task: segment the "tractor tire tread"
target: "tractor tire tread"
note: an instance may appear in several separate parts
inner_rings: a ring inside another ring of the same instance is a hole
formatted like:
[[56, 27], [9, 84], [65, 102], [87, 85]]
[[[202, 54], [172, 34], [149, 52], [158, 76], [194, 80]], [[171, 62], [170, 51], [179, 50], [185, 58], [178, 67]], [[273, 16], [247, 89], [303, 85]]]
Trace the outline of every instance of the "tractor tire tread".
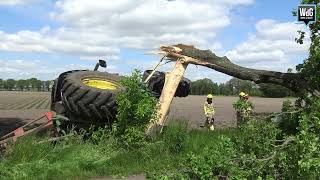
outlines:
[[113, 90], [109, 90], [99, 89], [94, 87], [90, 87], [82, 83], [82, 79], [89, 77], [96, 78], [104, 79], [118, 83], [121, 77], [117, 75], [106, 73], [94, 71], [79, 71], [70, 73], [66, 76], [62, 85], [62, 101], [64, 105], [65, 103], [67, 113], [74, 118], [76, 118], [90, 122], [95, 123], [95, 122], [110, 123], [114, 120], [116, 113], [116, 99], [115, 101], [116, 94], [122, 89]]

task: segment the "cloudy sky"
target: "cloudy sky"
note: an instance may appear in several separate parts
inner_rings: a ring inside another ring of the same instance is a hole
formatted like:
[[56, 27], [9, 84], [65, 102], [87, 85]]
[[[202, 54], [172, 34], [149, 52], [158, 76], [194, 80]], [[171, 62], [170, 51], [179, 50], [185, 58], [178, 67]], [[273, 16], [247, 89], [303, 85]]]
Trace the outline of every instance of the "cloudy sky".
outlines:
[[[155, 50], [161, 45], [167, 45], [180, 43], [191, 44], [203, 49], [209, 49], [219, 55], [226, 55], [235, 63], [248, 67], [281, 71], [285, 71], [289, 68], [293, 68], [306, 57], [308, 49], [308, 42], [302, 45], [296, 44], [293, 39], [298, 36], [297, 30], [305, 30], [305, 25], [296, 23], [296, 19], [290, 12], [298, 6], [300, 0], [270, 0], [266, 1], [258, 0], [57, 0], [0, 0], [0, 78], [25, 78], [36, 77], [44, 80], [56, 78], [60, 72], [72, 69], [92, 69], [98, 59], [107, 59], [108, 67], [104, 71], [128, 74], [135, 68], [143, 70], [154, 67], [159, 57], [145, 54], [149, 51]], [[206, 68], [189, 66], [186, 76], [191, 79], [210, 78], [216, 82], [226, 82], [230, 77]], [[161, 69], [167, 71], [173, 68], [172, 64], [168, 64]]]

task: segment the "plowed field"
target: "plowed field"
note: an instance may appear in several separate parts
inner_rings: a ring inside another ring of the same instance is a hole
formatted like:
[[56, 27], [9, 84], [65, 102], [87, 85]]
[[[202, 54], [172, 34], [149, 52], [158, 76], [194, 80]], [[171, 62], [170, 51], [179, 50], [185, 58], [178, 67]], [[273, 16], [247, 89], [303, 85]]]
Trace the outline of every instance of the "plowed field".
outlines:
[[[43, 112], [49, 111], [50, 101], [50, 93], [46, 92], [12, 92], [0, 91], [0, 135], [14, 129], [32, 119], [42, 115]], [[202, 106], [206, 98], [203, 96], [189, 96], [185, 98], [175, 98], [173, 102], [169, 116], [169, 119], [180, 119], [188, 121], [189, 126], [193, 128], [199, 127], [204, 121]], [[235, 112], [232, 106], [233, 102], [237, 100], [237, 97], [227, 97], [219, 96], [214, 98], [214, 102], [216, 109], [216, 128], [232, 127], [236, 125]], [[281, 98], [260, 98], [254, 97], [250, 99], [255, 104], [255, 112], [261, 113], [262, 112], [280, 112], [282, 103], [285, 99]]]

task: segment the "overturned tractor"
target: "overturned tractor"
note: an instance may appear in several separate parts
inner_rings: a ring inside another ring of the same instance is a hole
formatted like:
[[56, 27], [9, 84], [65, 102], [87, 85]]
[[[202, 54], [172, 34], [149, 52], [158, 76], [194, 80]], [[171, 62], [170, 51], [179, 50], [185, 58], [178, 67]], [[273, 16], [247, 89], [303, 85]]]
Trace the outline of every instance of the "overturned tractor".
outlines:
[[[51, 95], [51, 109], [58, 114], [63, 116], [66, 121], [63, 122], [64, 129], [72, 126], [80, 128], [87, 128], [92, 125], [105, 126], [110, 126], [114, 120], [117, 112], [117, 105], [115, 97], [121, 91], [125, 90], [120, 83], [122, 77], [118, 74], [112, 74], [110, 73], [97, 71], [99, 67], [106, 67], [106, 62], [100, 59], [94, 70], [74, 70], [65, 72], [59, 75], [59, 76], [54, 82]], [[143, 78], [147, 79], [147, 85], [150, 90], [151, 94], [158, 98], [160, 97], [165, 81], [165, 73], [157, 71], [148, 70], [143, 73]], [[179, 84], [179, 86], [175, 94], [178, 97], [185, 97], [189, 95], [190, 91], [190, 83], [192, 82], [184, 77]]]

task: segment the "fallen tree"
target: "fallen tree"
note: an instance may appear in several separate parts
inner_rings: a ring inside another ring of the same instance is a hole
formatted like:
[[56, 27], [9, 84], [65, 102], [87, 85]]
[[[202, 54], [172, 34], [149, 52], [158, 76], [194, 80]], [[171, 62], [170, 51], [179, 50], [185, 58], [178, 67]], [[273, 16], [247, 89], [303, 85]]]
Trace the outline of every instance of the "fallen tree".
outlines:
[[160, 107], [158, 111], [158, 115], [159, 119], [157, 123], [154, 123], [148, 128], [148, 134], [159, 131], [166, 121], [170, 106], [179, 83], [181, 80], [185, 72], [188, 65], [189, 64], [199, 65], [207, 67], [222, 73], [245, 80], [250, 80], [258, 84], [261, 83], [269, 83], [281, 85], [290, 89], [294, 91], [294, 92], [298, 92], [311, 89], [308, 82], [301, 73], [283, 73], [281, 72], [252, 69], [240, 66], [233, 63], [225, 56], [223, 57], [219, 57], [209, 50], [202, 50], [198, 49], [193, 46], [178, 44], [179, 45], [167, 46], [161, 46], [159, 54], [164, 54], [166, 58], [172, 61], [176, 61], [174, 69], [170, 72], [166, 74], [165, 83], [159, 100], [160, 104]]
[[294, 92], [298, 92], [304, 89], [308, 89], [309, 84], [302, 74], [298, 73], [284, 73], [280, 72], [272, 71], [261, 70], [248, 68], [237, 65], [231, 62], [226, 56], [222, 57], [219, 57], [209, 50], [199, 50], [192, 46], [188, 46], [181, 44], [171, 46], [163, 46], [160, 48], [161, 52], [166, 53], [168, 58], [175, 61], [182, 58], [185, 59], [185, 63], [199, 65], [207, 67], [228, 75], [244, 80], [249, 80], [254, 82], [258, 84], [261, 83], [269, 83], [281, 85], [290, 89], [294, 91]]

